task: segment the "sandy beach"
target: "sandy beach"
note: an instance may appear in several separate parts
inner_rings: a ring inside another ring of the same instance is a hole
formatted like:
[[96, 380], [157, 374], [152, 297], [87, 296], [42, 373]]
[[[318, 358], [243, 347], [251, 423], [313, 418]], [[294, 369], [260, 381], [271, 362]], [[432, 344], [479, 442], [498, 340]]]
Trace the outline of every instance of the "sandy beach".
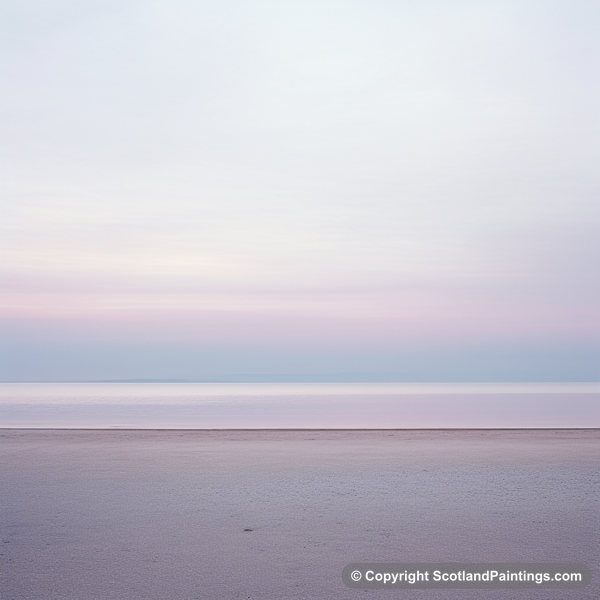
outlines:
[[408, 592], [350, 590], [341, 581], [342, 568], [350, 562], [583, 562], [593, 570], [593, 584], [582, 590], [411, 591], [410, 598], [445, 599], [597, 599], [600, 549], [598, 505], [600, 430], [318, 430], [190, 431], [112, 430], [32, 430], [0, 429], [2, 571], [0, 598], [10, 600], [306, 599], [393, 598]]

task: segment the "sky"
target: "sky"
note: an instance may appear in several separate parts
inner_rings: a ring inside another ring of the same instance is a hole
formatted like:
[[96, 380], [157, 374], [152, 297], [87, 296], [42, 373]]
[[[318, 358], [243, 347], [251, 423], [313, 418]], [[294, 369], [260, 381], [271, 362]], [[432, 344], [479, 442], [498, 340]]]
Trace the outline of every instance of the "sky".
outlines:
[[395, 1], [265, 1], [6, 0], [0, 8], [0, 170], [0, 381], [166, 378], [199, 379], [235, 374], [344, 374], [350, 378], [410, 381], [597, 381], [600, 370], [598, 167], [600, 160], [600, 4], [588, 0]]

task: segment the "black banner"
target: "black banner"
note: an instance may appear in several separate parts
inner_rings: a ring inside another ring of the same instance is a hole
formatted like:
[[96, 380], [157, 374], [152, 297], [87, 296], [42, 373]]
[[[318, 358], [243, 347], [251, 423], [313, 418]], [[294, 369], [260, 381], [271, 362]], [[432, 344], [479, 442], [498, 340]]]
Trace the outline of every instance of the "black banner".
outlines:
[[591, 571], [586, 565], [579, 563], [351, 563], [343, 569], [342, 580], [348, 587], [356, 589], [554, 589], [577, 589], [587, 586], [591, 581]]

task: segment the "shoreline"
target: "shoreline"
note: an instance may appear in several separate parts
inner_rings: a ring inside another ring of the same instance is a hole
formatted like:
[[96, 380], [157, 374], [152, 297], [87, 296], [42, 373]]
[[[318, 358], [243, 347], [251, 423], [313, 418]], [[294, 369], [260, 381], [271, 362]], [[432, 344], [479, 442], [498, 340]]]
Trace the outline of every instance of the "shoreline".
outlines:
[[[4, 429], [0, 429], [0, 468], [4, 474], [0, 494], [3, 579], [0, 594], [4, 600], [188, 600], [196, 598], [271, 600], [353, 600], [358, 592], [345, 587], [340, 576], [345, 565], [358, 562], [432, 563], [436, 562], [585, 563], [597, 574], [600, 557], [597, 511], [597, 476], [600, 463], [600, 429], [345, 429], [162, 430], [152, 429]], [[507, 590], [448, 590], [411, 590], [415, 600], [506, 600]], [[600, 586], [596, 575], [589, 586], [571, 594], [579, 600], [600, 598]], [[543, 600], [548, 590], [519, 590], [521, 600]], [[369, 597], [390, 600], [389, 590], [369, 591]]]
[[157, 431], [192, 432], [199, 431], [214, 432], [218, 431], [229, 432], [263, 432], [272, 431], [276, 432], [287, 431], [310, 432], [315, 431], [330, 432], [344, 432], [395, 431], [400, 432], [423, 431], [538, 431], [600, 431], [600, 427], [459, 427], [437, 428], [337, 428], [330, 427], [326, 428], [288, 428], [282, 427], [264, 428], [189, 428], [135, 427], [121, 426], [99, 427], [38, 427], [24, 426], [22, 427], [0, 427], [0, 431], [107, 431]]

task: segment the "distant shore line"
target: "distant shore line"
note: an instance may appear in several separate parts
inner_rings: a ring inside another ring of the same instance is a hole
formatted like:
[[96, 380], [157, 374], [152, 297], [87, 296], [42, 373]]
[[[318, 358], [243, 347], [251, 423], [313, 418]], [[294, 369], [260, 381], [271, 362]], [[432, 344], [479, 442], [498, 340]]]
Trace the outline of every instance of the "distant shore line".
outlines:
[[562, 380], [521, 380], [501, 381], [479, 380], [441, 380], [415, 381], [392, 376], [374, 375], [370, 377], [365, 376], [333, 375], [237, 375], [200, 379], [104, 379], [82, 380], [12, 380], [0, 381], [0, 385], [21, 383], [28, 384], [73, 384], [110, 383], [114, 384], [139, 383], [186, 383], [190, 384], [199, 383], [242, 383], [246, 384], [255, 383], [391, 383], [413, 385], [454, 385], [458, 384], [469, 385], [479, 385], [544, 384], [600, 384], [600, 381]]

